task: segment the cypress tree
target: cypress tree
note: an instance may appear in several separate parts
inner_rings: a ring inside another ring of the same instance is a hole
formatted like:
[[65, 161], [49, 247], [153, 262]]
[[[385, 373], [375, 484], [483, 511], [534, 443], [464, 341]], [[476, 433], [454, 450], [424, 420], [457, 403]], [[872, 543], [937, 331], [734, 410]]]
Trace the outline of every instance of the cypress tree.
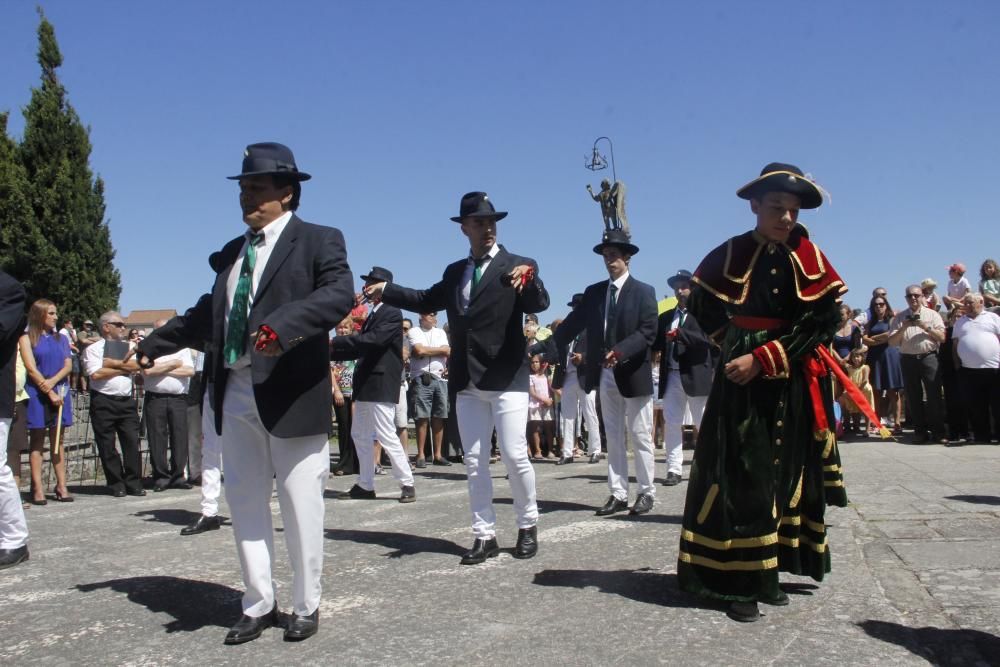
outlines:
[[[105, 220], [104, 183], [99, 177], [94, 177], [89, 165], [90, 152], [89, 129], [84, 127], [68, 99], [56, 72], [63, 62], [53, 27], [40, 10], [38, 61], [41, 68], [41, 85], [32, 89], [30, 104], [24, 109], [25, 129], [17, 153], [27, 184], [27, 200], [34, 219], [33, 226], [25, 230], [22, 248], [14, 244], [9, 272], [24, 283], [31, 299], [46, 297], [57, 303], [61, 314], [79, 319], [96, 316], [105, 311], [116, 308], [121, 290], [120, 275], [113, 265], [114, 254], [108, 225]], [[14, 236], [21, 237], [20, 229]]]
[[44, 240], [38, 227], [28, 199], [29, 186], [26, 174], [18, 159], [16, 143], [7, 134], [8, 113], [3, 111], [0, 115], [0, 267], [23, 282], [30, 293], [32, 289], [30, 282], [33, 274], [31, 258], [37, 253]]

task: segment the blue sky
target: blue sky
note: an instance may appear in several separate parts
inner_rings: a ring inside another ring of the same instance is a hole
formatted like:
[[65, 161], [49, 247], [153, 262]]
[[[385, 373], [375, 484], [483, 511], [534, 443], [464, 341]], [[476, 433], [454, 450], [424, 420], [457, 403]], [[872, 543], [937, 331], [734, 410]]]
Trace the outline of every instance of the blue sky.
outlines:
[[[536, 257], [554, 303], [542, 320], [563, 316], [570, 294], [607, 276], [592, 249], [603, 230], [599, 209], [583, 188], [610, 172], [591, 173], [582, 164], [597, 136], [612, 137], [618, 176], [628, 187], [628, 215], [639, 252], [631, 272], [666, 295], [666, 278], [680, 268], [692, 269], [715, 244], [754, 225], [748, 206], [734, 192], [770, 161], [793, 162], [811, 174], [832, 194], [832, 204], [800, 216], [852, 290], [846, 301], [862, 307], [876, 284], [886, 285], [897, 308], [905, 285], [931, 275], [944, 287], [947, 264], [964, 260], [975, 286], [981, 260], [1000, 255], [995, 198], [1000, 137], [998, 94], [1000, 3], [907, 1], [814, 3], [678, 2], [263, 2], [85, 3], [63, 0], [42, 3], [65, 56], [61, 77], [81, 118], [91, 129], [93, 169], [105, 179], [108, 214], [123, 285], [121, 309], [188, 307], [211, 285], [207, 254], [243, 231], [234, 175], [246, 143], [274, 140], [292, 146], [300, 167], [315, 177], [304, 186], [301, 217], [343, 229], [356, 277], [376, 264], [392, 268], [400, 284], [424, 288], [438, 279], [445, 264], [466, 254], [469, 246], [453, 222], [462, 192], [483, 189], [510, 216], [500, 223], [499, 240], [514, 252]], [[10, 131], [18, 137], [24, 127], [20, 112], [38, 81], [35, 1], [7, 0], [0, 29], [0, 108], [12, 111]]]

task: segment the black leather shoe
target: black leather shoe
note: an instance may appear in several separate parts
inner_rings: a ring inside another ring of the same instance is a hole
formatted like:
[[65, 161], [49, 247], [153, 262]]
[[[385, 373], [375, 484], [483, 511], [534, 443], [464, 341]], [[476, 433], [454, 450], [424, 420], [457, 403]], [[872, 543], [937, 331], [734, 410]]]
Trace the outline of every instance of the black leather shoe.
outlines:
[[650, 494], [643, 493], [638, 496], [633, 506], [628, 513], [631, 515], [639, 515], [647, 513], [651, 510], [654, 504], [654, 497]]
[[170, 487], [169, 483], [156, 483], [153, 487], [153, 492], [161, 492], [165, 491]]
[[594, 513], [598, 516], [607, 516], [628, 509], [628, 505], [626, 500], [619, 500], [612, 496], [609, 497], [605, 504]]
[[20, 547], [12, 549], [0, 549], [0, 569], [6, 569], [17, 565], [29, 559], [29, 554], [27, 544]]
[[422, 458], [418, 458], [415, 462], [415, 467], [419, 469], [423, 469], [426, 468], [427, 464], [426, 463], [426, 459]]
[[125, 490], [121, 489], [112, 489], [111, 491], [111, 495], [116, 498], [121, 498], [126, 496], [126, 494]]
[[758, 621], [760, 618], [759, 608], [757, 602], [732, 602], [727, 611], [727, 616], [736, 621], [745, 623]]
[[524, 529], [519, 529], [516, 545], [513, 556], [519, 559], [527, 559], [536, 555], [538, 549], [537, 536], [537, 528], [534, 526]]
[[445, 467], [449, 467], [453, 464], [446, 459], [442, 458], [435, 458], [432, 465]]
[[682, 480], [681, 475], [672, 472], [668, 472], [663, 484], [666, 486], [675, 486], [679, 484]]
[[170, 484], [169, 488], [173, 489], [184, 490], [189, 490], [193, 487], [190, 483], [184, 480], [181, 480]]
[[285, 641], [302, 641], [316, 634], [318, 630], [319, 609], [317, 608], [313, 613], [307, 616], [301, 616], [293, 614], [289, 617], [283, 637]]
[[187, 483], [193, 486], [202, 486], [202, 480], [201, 475], [197, 476], [189, 479], [188, 478]]
[[376, 499], [376, 494], [374, 490], [366, 490], [356, 484], [351, 487], [348, 493], [348, 496], [353, 499]]
[[486, 539], [477, 537], [471, 550], [462, 556], [460, 563], [466, 565], [479, 564], [490, 558], [496, 557], [499, 553], [499, 548], [495, 537]]
[[601, 455], [598, 451], [589, 455], [589, 463], [592, 464], [598, 463], [601, 459]]
[[772, 606], [785, 606], [789, 605], [789, 596], [783, 591], [779, 590], [775, 598], [761, 598], [759, 601]]
[[574, 462], [574, 458], [572, 456], [568, 457], [561, 457], [556, 463], [556, 465], [561, 465], [570, 464]]
[[225, 638], [224, 643], [228, 645], [240, 644], [257, 639], [262, 634], [263, 630], [278, 624], [279, 613], [276, 604], [270, 612], [260, 617], [251, 617], [244, 614], [240, 619], [230, 630]]
[[179, 534], [186, 536], [198, 534], [212, 530], [216, 530], [220, 528], [221, 524], [221, 519], [217, 516], [210, 516], [200, 515], [196, 521], [182, 529]]
[[137, 489], [131, 489], [127, 491], [127, 495], [134, 496], [146, 496], [147, 494], [146, 490], [142, 488]]
[[400, 503], [412, 503], [416, 501], [415, 490], [413, 486], [403, 486], [401, 490], [401, 494], [399, 500]]

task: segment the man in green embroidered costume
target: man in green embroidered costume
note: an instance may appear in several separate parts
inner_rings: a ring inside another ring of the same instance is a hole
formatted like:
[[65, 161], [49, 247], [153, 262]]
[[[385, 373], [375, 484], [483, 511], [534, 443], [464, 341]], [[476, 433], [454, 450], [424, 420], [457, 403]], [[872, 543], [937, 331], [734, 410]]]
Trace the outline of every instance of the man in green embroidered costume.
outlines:
[[706, 597], [730, 602], [728, 616], [741, 622], [759, 619], [758, 602], [786, 605], [789, 597], [779, 588], [778, 571], [810, 576], [818, 582], [831, 569], [823, 514], [827, 505], [847, 505], [833, 429], [831, 381], [815, 349], [830, 342], [837, 327], [839, 297], [847, 288], [797, 219], [799, 210], [820, 207], [824, 192], [795, 166], [773, 162], [736, 194], [749, 202], [758, 222], [754, 230], [732, 238], [707, 255], [693, 276], [689, 311], [721, 347], [721, 356], [704, 416], [691, 468], [679, 552], [678, 575], [681, 589]]

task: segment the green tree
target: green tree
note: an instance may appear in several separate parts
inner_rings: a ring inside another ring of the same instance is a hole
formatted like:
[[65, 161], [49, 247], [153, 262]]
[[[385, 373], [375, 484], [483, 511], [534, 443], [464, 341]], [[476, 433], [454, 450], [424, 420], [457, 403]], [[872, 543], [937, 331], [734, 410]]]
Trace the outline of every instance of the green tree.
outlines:
[[17, 145], [7, 134], [8, 113], [4, 112], [0, 114], [0, 267], [26, 284], [26, 289], [32, 292], [32, 259], [46, 243], [38, 226], [28, 199], [30, 188], [25, 171], [18, 160]]
[[24, 110], [25, 124], [24, 135], [16, 154], [26, 183], [26, 199], [33, 219], [29, 226], [10, 230], [11, 253], [0, 255], [6, 270], [24, 283], [31, 299], [46, 297], [55, 302], [64, 316], [94, 317], [107, 310], [116, 308], [121, 291], [120, 276], [113, 264], [114, 254], [105, 213], [103, 180], [93, 175], [89, 165], [91, 149], [89, 134], [67, 99], [67, 93], [56, 75], [62, 59], [53, 28], [40, 9], [38, 62], [41, 67], [41, 86], [32, 89], [31, 100]]

